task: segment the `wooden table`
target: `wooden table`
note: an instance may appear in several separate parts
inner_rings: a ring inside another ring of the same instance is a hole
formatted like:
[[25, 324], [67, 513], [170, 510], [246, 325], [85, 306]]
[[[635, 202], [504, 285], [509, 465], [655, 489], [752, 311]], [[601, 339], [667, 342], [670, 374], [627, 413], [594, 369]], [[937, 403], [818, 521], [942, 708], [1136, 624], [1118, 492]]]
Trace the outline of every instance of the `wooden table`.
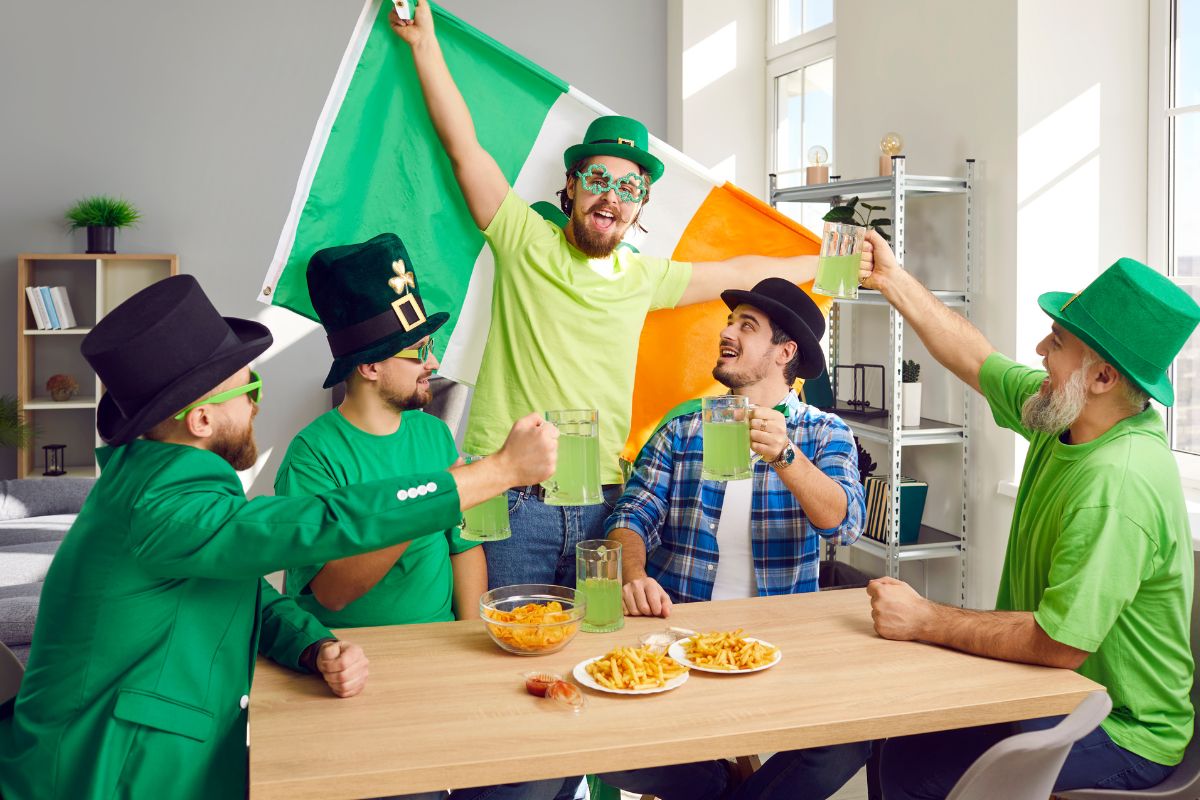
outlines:
[[260, 660], [250, 707], [250, 793], [253, 800], [358, 798], [625, 769], [880, 738], [1067, 713], [1098, 685], [1074, 672], [984, 659], [928, 645], [882, 640], [873, 631], [867, 594], [862, 589], [675, 606], [669, 623], [699, 630], [731, 630], [739, 627], [782, 648], [783, 660], [770, 670], [736, 677], [696, 672], [677, 690], [648, 696], [620, 696], [585, 690], [588, 706], [579, 714], [561, 711], [526, 693], [520, 672], [533, 669], [569, 674], [576, 663], [621, 644], [636, 644], [639, 634], [667, 626], [661, 619], [628, 618], [622, 631], [606, 634], [581, 633], [560, 653], [524, 658], [501, 652], [478, 621], [349, 630], [343, 636], [362, 645], [371, 661], [368, 688], [355, 699], [335, 699], [319, 681]]

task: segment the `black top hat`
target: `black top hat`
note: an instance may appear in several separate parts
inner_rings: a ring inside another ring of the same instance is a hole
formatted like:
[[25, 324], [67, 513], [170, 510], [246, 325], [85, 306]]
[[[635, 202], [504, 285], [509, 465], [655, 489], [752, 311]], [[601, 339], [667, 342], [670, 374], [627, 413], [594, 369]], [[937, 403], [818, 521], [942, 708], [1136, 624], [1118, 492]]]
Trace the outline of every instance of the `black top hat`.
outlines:
[[799, 288], [785, 279], [772, 277], [761, 281], [751, 290], [725, 290], [720, 297], [732, 311], [738, 304], [748, 304], [766, 313], [773, 323], [784, 331], [797, 343], [798, 351], [802, 356], [798, 372], [799, 377], [807, 379], [817, 377], [825, 370], [824, 356], [820, 346], [820, 340], [825, 330], [825, 318], [811, 298]]
[[106, 388], [97, 411], [97, 429], [102, 439], [110, 445], [124, 445], [200, 397], [241, 369], [269, 347], [273, 340], [268, 328], [256, 322], [220, 315], [192, 275], [177, 275], [158, 281], [125, 300], [97, 323], [81, 342], [81, 352]]
[[307, 267], [307, 281], [314, 309], [325, 329], [334, 361], [322, 386], [328, 388], [344, 380], [357, 365], [380, 361], [433, 333], [449, 319], [448, 313], [440, 312], [426, 316], [413, 266], [403, 242], [394, 233], [383, 233], [366, 242], [323, 249], [313, 254]]

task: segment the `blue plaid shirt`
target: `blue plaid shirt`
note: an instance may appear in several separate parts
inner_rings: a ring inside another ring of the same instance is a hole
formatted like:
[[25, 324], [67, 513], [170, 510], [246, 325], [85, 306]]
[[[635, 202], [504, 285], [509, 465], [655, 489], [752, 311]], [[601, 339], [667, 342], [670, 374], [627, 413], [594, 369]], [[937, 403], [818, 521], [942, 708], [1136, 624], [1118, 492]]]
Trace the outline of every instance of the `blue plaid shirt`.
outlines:
[[[724, 500], [725, 482], [702, 480], [702, 412], [695, 412], [677, 417], [659, 429], [641, 451], [633, 474], [605, 527], [610, 532], [616, 528], [630, 528], [645, 540], [647, 551], [647, 574], [657, 580], [674, 602], [710, 601], [719, 556], [716, 535]], [[838, 536], [840, 544], [851, 544], [862, 532], [865, 515], [864, 489], [859, 478], [857, 451], [850, 430], [840, 418], [803, 404], [793, 391], [786, 399], [788, 432], [799, 457], [807, 458], [846, 491], [848, 512], [839, 527], [823, 530], [812, 525], [795, 497], [767, 462], [754, 463], [750, 531], [757, 588], [760, 596], [817, 591], [821, 538]]]

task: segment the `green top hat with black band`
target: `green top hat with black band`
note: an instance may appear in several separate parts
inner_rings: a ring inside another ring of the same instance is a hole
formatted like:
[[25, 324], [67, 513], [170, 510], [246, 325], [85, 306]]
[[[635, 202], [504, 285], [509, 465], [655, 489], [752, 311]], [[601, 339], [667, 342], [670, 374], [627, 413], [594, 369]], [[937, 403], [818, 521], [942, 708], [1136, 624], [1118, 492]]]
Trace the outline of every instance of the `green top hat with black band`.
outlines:
[[1051, 292], [1040, 295], [1038, 302], [1042, 309], [1064, 328], [1079, 338], [1137, 386], [1166, 406], [1174, 404], [1174, 393], [1168, 375], [1170, 365], [1200, 321], [1200, 307], [1186, 292], [1160, 273], [1133, 259], [1121, 258], [1079, 293]]
[[357, 365], [384, 360], [436, 331], [450, 318], [446, 311], [427, 315], [422, 302], [412, 262], [402, 240], [393, 233], [383, 233], [366, 242], [323, 249], [313, 254], [307, 267], [307, 280], [311, 301], [326, 332], [334, 362], [323, 384], [326, 389], [344, 380]]
[[663, 162], [649, 152], [647, 128], [640, 121], [627, 117], [614, 115], [599, 117], [589, 125], [582, 143], [569, 147], [564, 154], [564, 165], [568, 168], [579, 160], [598, 155], [614, 156], [634, 162], [646, 169], [652, 182], [659, 180], [665, 169]]

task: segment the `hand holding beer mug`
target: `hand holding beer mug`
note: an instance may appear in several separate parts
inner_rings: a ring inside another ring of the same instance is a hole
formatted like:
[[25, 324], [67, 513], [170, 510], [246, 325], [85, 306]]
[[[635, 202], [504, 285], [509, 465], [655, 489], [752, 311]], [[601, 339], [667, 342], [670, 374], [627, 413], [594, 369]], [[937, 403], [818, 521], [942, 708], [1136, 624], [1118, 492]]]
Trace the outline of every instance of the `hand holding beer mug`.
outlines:
[[858, 298], [859, 273], [866, 228], [858, 225], [832, 222], [825, 222], [816, 278], [813, 285], [813, 292], [838, 298], [853, 299]]

